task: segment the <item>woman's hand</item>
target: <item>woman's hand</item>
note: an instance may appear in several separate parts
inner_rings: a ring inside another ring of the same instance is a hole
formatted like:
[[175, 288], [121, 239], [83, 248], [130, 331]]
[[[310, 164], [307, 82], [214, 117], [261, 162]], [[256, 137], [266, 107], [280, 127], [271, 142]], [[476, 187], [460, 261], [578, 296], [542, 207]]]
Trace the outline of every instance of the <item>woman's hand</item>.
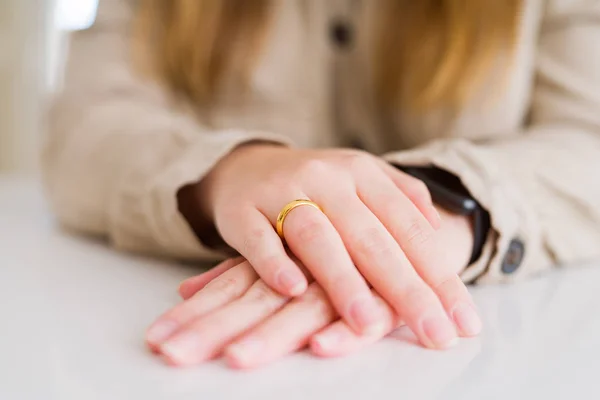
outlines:
[[[210, 360], [222, 354], [226, 356], [228, 363], [234, 368], [249, 368], [263, 365], [280, 357], [300, 349], [310, 343], [313, 352], [320, 356], [337, 356], [346, 354], [381, 338], [398, 325], [395, 313], [381, 298], [374, 293], [378, 310], [383, 316], [380, 331], [372, 332], [367, 336], [359, 336], [342, 320], [332, 324], [338, 317], [332, 305], [322, 288], [308, 276], [310, 283], [305, 293], [291, 300], [272, 290], [261, 280], [247, 261], [237, 259], [227, 261], [209, 272], [184, 281], [180, 287], [180, 293], [185, 301], [164, 314], [149, 330], [147, 340], [153, 350], [160, 353], [171, 364], [181, 366], [191, 366]], [[174, 323], [184, 327], [163, 343], [154, 342], [153, 329], [166, 323]], [[311, 336], [329, 325], [329, 327], [311, 340]]]
[[[293, 210], [285, 220], [284, 231], [287, 245], [327, 294], [337, 312], [358, 333], [380, 332], [383, 317], [368, 284], [406, 321], [426, 347], [445, 348], [456, 338], [456, 328], [448, 316], [454, 316], [459, 329], [465, 330], [479, 319], [468, 306], [468, 292], [456, 273], [466, 264], [472, 243], [457, 248], [441, 250], [440, 236], [437, 231], [439, 224], [427, 190], [422, 183], [366, 153], [351, 150], [305, 151], [265, 145], [247, 145], [236, 150], [220, 162], [198, 186], [198, 195], [207, 218], [213, 221], [224, 240], [244, 257], [268, 286], [287, 296], [298, 296], [306, 291], [308, 282], [286, 251], [273, 227], [280, 210], [293, 199], [311, 199], [323, 208], [324, 214], [311, 207], [300, 207]], [[465, 255], [464, 264], [451, 271], [444, 267], [450, 252]]]
[[[194, 365], [224, 353], [233, 367], [252, 367], [264, 364], [303, 347], [309, 343], [314, 354], [324, 357], [346, 355], [380, 339], [399, 325], [399, 318], [396, 312], [374, 292], [378, 310], [383, 317], [379, 330], [366, 335], [358, 335], [343, 320], [339, 320], [331, 303], [320, 286], [313, 282], [305, 293], [289, 302], [289, 299], [269, 289], [245, 259], [239, 258], [226, 261], [205, 273], [188, 279], [181, 284], [179, 291], [185, 301], [160, 317], [148, 331], [147, 340], [152, 349], [163, 354], [170, 363], [178, 365]], [[446, 214], [442, 211], [444, 221], [440, 234], [444, 247], [439, 251], [459, 247], [472, 240], [469, 222], [465, 218]], [[464, 257], [456, 252], [447, 252], [448, 256], [444, 268], [454, 270], [464, 263]], [[469, 332], [461, 331], [462, 336], [470, 336], [479, 332], [481, 325], [470, 326]], [[174, 326], [178, 329], [165, 336], [165, 327], [170, 331]], [[468, 306], [474, 309], [470, 296]]]

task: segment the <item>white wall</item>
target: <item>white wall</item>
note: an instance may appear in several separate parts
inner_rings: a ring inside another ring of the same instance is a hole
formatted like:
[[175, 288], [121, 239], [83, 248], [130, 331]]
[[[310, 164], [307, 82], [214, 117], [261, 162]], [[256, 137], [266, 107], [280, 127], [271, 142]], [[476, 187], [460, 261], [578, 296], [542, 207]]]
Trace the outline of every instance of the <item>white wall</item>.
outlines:
[[43, 126], [44, 95], [48, 76], [47, 62], [49, 49], [47, 45], [51, 23], [53, 0], [0, 0], [0, 170], [17, 171], [34, 171], [37, 164], [39, 141]]
[[44, 117], [49, 91], [54, 85], [61, 73], [62, 57], [64, 53], [61, 48], [65, 42], [67, 31], [87, 28], [93, 21], [98, 0], [0, 0], [0, 172], [13, 171], [32, 173], [37, 170], [40, 142], [44, 133]]

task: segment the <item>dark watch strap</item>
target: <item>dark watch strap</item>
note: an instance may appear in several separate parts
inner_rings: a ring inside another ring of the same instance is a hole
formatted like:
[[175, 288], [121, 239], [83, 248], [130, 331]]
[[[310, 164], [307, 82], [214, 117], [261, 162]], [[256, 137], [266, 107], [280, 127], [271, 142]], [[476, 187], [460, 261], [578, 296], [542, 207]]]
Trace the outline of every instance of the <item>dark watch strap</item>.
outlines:
[[474, 239], [473, 247], [469, 265], [478, 260], [482, 253], [485, 245], [490, 227], [490, 217], [488, 212], [483, 208], [479, 204], [470, 194], [461, 182], [459, 178], [447, 171], [432, 166], [424, 167], [397, 167], [411, 176], [419, 179], [425, 183], [431, 193], [432, 199], [436, 205], [440, 206], [452, 213], [471, 217], [471, 220], [473, 225]]
[[471, 258], [468, 265], [472, 264], [479, 259], [483, 251], [487, 238], [490, 228], [490, 218], [489, 213], [479, 206], [473, 214], [473, 218], [474, 242]]

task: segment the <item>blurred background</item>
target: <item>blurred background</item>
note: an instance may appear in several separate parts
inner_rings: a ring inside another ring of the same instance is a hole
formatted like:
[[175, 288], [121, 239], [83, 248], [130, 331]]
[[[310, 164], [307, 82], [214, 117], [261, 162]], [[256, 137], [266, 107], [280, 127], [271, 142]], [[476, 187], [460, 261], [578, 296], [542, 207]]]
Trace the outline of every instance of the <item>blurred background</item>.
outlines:
[[0, 172], [13, 172], [27, 174], [36, 174], [40, 144], [44, 134], [44, 116], [48, 101], [52, 94], [60, 85], [64, 56], [68, 50], [68, 34], [72, 31], [86, 28], [93, 23], [98, 0], [0, 0]]

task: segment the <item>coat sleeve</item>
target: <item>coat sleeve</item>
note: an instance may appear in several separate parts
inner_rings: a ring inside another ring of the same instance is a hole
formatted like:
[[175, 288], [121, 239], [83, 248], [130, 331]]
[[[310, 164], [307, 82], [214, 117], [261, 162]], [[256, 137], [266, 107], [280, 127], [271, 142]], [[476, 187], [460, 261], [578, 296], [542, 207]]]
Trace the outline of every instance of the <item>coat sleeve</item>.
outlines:
[[481, 282], [499, 282], [519, 279], [551, 267], [600, 259], [600, 1], [557, 0], [550, 2], [541, 30], [536, 58], [536, 76], [531, 105], [531, 123], [519, 133], [497, 142], [475, 143], [459, 139], [442, 140], [412, 151], [387, 154], [385, 159], [400, 165], [434, 165], [454, 173], [471, 193], [490, 212], [492, 227], [484, 254], [479, 261], [465, 270], [463, 279]]
[[121, 0], [101, 0], [96, 23], [90, 29], [76, 33], [71, 37], [64, 86], [53, 103], [49, 118], [49, 131], [44, 145], [42, 161], [44, 183], [51, 206], [61, 223], [69, 228], [107, 238], [117, 247], [124, 250], [162, 256], [212, 261], [223, 256], [202, 245], [178, 210], [176, 194], [181, 187], [201, 179], [223, 156], [242, 143], [257, 140], [286, 143], [288, 138], [267, 132], [240, 130], [211, 130], [201, 123], [192, 112], [185, 112], [181, 106], [174, 107], [166, 91], [136, 74], [130, 63], [130, 32], [134, 2]]

